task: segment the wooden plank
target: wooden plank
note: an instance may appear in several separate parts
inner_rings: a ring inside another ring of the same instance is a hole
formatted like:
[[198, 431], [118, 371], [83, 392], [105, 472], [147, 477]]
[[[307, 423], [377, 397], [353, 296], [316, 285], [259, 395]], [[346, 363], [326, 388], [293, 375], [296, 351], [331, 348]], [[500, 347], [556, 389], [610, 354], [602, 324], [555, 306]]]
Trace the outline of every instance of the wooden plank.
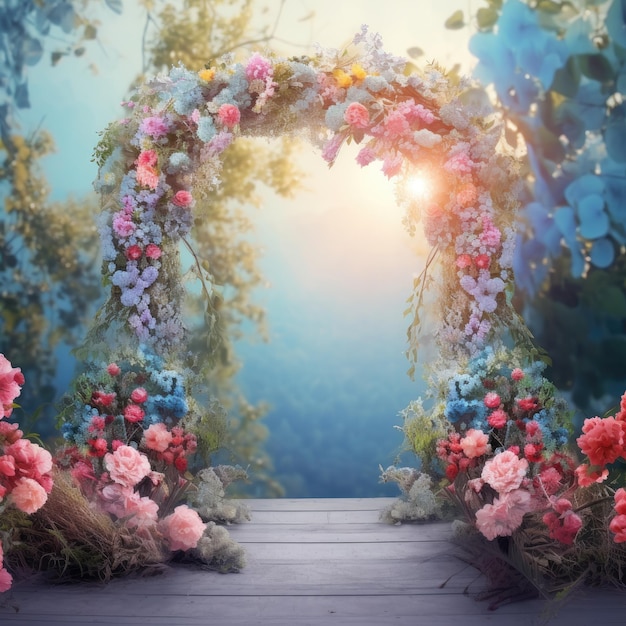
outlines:
[[373, 511], [378, 512], [394, 502], [397, 498], [390, 498], [380, 497], [378, 498], [320, 498], [284, 499], [245, 499], [240, 501], [249, 506], [252, 511], [358, 511]]
[[[327, 523], [348, 524], [368, 524], [377, 523], [384, 524], [380, 520], [380, 510], [357, 510], [353, 511], [345, 510], [313, 510], [309, 511], [295, 510], [264, 510], [252, 511], [252, 521], [246, 523], [307, 524], [323, 524]], [[421, 524], [411, 524], [411, 526], [418, 526]]]

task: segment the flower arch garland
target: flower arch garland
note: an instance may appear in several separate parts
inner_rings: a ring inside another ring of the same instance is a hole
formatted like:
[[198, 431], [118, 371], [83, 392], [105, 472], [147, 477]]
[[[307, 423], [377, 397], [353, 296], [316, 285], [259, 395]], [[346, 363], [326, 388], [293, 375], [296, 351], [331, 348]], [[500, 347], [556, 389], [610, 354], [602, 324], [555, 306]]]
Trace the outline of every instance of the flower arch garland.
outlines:
[[[578, 443], [590, 462], [579, 465], [567, 447], [571, 419], [567, 407], [543, 375], [544, 362], [512, 304], [514, 292], [513, 253], [516, 238], [517, 180], [515, 161], [499, 148], [502, 128], [489, 103], [479, 97], [469, 83], [431, 67], [420, 73], [407, 73], [405, 60], [384, 52], [380, 38], [364, 26], [354, 39], [355, 52], [319, 49], [314, 56], [288, 59], [255, 53], [244, 63], [225, 56], [198, 72], [179, 66], [145, 84], [135, 97], [124, 104], [128, 116], [109, 126], [95, 152], [100, 171], [96, 186], [102, 197], [103, 274], [111, 289], [90, 338], [101, 338], [114, 326], [122, 331], [116, 342], [131, 340], [171, 365], [186, 351], [179, 250], [181, 242], [192, 250], [195, 199], [218, 184], [223, 153], [237, 137], [307, 136], [331, 166], [345, 143], [358, 143], [357, 163], [363, 167], [379, 162], [385, 175], [394, 181], [397, 201], [404, 210], [403, 224], [412, 235], [420, 223], [432, 251], [409, 299], [408, 357], [415, 363], [424, 329], [420, 315], [427, 302], [431, 308], [427, 332], [435, 338], [439, 353], [429, 386], [435, 405], [427, 410], [418, 399], [403, 412], [405, 436], [426, 467], [445, 474], [451, 494], [485, 540], [505, 537], [516, 543], [520, 560], [534, 563], [542, 574], [569, 581], [586, 574], [600, 547], [608, 556], [600, 578], [620, 581], [626, 552], [606, 545], [606, 519], [618, 542], [626, 542], [624, 490], [600, 486], [609, 473], [606, 466], [619, 458], [626, 459], [626, 394], [614, 418], [588, 420]], [[525, 518], [542, 540], [570, 548], [585, 522], [595, 536], [577, 555], [557, 559], [545, 566], [522, 530]], [[432, 512], [422, 494], [424, 482], [417, 471], [388, 469], [382, 476], [398, 481], [408, 500], [420, 503], [423, 518]], [[210, 271], [195, 257], [195, 274], [202, 280], [209, 323], [215, 322]], [[432, 194], [418, 200], [407, 190], [410, 179], [419, 170], [434, 181]], [[387, 513], [394, 520], [403, 516], [395, 510]]]

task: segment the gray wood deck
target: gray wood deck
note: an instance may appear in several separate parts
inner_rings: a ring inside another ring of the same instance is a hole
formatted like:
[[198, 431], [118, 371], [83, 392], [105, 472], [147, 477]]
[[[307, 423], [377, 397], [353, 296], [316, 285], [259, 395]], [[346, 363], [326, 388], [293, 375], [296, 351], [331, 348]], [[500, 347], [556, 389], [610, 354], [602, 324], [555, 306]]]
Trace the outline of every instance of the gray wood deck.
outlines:
[[[590, 589], [576, 595], [554, 616], [539, 599], [504, 606], [493, 613], [463, 591], [470, 584], [470, 592], [482, 590], [482, 580], [454, 556], [448, 523], [390, 526], [378, 522], [379, 511], [392, 499], [354, 499], [250, 500], [253, 521], [231, 528], [232, 535], [246, 548], [248, 565], [241, 573], [224, 575], [184, 566], [169, 568], [163, 575], [150, 578], [118, 579], [104, 586], [87, 583], [60, 586], [28, 582], [19, 583], [0, 599], [0, 624], [37, 626], [109, 624], [119, 626], [184, 626], [188, 625], [269, 626], [339, 625], [354, 626], [476, 626], [486, 624], [517, 626], [548, 624], [555, 626], [626, 625], [626, 595], [612, 590]], [[443, 588], [441, 584], [452, 576]]]

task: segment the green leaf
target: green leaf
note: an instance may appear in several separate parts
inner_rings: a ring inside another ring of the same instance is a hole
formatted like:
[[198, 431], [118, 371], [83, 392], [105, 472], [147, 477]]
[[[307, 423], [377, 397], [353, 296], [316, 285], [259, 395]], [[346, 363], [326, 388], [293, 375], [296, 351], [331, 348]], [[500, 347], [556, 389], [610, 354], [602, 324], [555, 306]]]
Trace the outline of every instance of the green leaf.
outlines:
[[490, 29], [492, 27], [497, 23], [498, 19], [498, 13], [495, 8], [490, 7], [488, 8], [479, 8], [476, 15], [478, 27], [482, 30]]
[[603, 83], [613, 80], [615, 76], [615, 70], [607, 57], [600, 53], [595, 54], [589, 54], [579, 55], [579, 63], [580, 69], [583, 75], [593, 80]]
[[445, 21], [444, 26], [446, 29], [453, 30], [457, 30], [463, 28], [465, 25], [464, 14], [462, 10], [457, 10]]

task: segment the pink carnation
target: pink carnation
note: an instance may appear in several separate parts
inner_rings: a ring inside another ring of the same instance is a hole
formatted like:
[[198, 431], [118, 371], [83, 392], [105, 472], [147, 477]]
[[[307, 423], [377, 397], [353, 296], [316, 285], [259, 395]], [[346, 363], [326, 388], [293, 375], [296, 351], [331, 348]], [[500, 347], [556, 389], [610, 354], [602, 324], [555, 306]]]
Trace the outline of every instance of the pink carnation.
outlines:
[[469, 458], [476, 458], [488, 453], [491, 451], [491, 447], [488, 442], [489, 440], [488, 436], [480, 430], [476, 429], [469, 429], [464, 438], [461, 439], [460, 444], [464, 454]]
[[528, 470], [528, 460], [521, 458], [511, 451], [507, 450], [498, 454], [486, 462], [481, 473], [483, 480], [499, 493], [502, 494], [518, 489]]
[[174, 509], [173, 513], [163, 519], [159, 526], [168, 541], [171, 550], [187, 550], [196, 547], [198, 542], [202, 536], [206, 526], [196, 511], [184, 505], [179, 505]]
[[366, 146], [360, 150], [356, 158], [357, 164], [363, 167], [368, 165], [376, 159], [376, 152], [370, 147]]
[[112, 453], [107, 453], [104, 457], [105, 465], [112, 480], [125, 487], [133, 487], [137, 484], [150, 473], [151, 469], [150, 463], [146, 456], [138, 452], [135, 448], [123, 444]]
[[126, 499], [125, 506], [126, 504], [125, 516], [131, 516], [127, 523], [131, 526], [143, 528], [152, 526], [158, 521], [158, 504], [147, 496], [141, 497], [137, 493], [133, 493]]
[[516, 368], [512, 370], [511, 374], [511, 378], [515, 381], [519, 381], [523, 379], [525, 375], [523, 371], [519, 368]]
[[495, 409], [499, 407], [501, 403], [500, 397], [497, 393], [493, 392], [488, 392], [484, 398], [484, 404], [489, 408]]
[[128, 237], [135, 231], [136, 227], [132, 221], [127, 215], [123, 214], [117, 214], [113, 219], [112, 228], [117, 237], [122, 238]]
[[617, 543], [622, 543], [626, 542], [626, 514], [622, 514], [614, 517], [611, 521], [609, 525], [610, 531], [615, 534], [614, 541]]
[[5, 447], [5, 453], [13, 457], [16, 468], [16, 475], [31, 478], [39, 482], [41, 478], [52, 470], [52, 456], [47, 450], [27, 439], [20, 439], [10, 445]]
[[370, 118], [368, 109], [362, 104], [358, 102], [352, 102], [347, 108], [344, 113], [344, 120], [349, 125], [359, 129], [365, 129], [369, 124]]
[[10, 416], [12, 412], [14, 399], [20, 395], [21, 391], [20, 386], [25, 382], [20, 368], [13, 368], [11, 364], [4, 355], [0, 353], [0, 404], [2, 407], [0, 418]]
[[138, 387], [132, 391], [130, 396], [132, 401], [138, 404], [144, 403], [148, 398], [148, 394], [144, 387]]
[[238, 107], [232, 104], [226, 103], [221, 105], [218, 111], [218, 117], [221, 123], [228, 128], [232, 128], [238, 124], [240, 120], [241, 115]]
[[585, 420], [582, 428], [583, 434], [577, 439], [577, 443], [581, 450], [589, 459], [591, 465], [602, 467], [615, 461], [620, 457], [626, 457], [625, 442], [625, 435], [626, 423], [611, 417], [603, 418], [595, 417]]
[[156, 189], [159, 183], [159, 177], [158, 173], [154, 167], [144, 167], [138, 166], [136, 172], [136, 179], [139, 184], [152, 189]]
[[500, 495], [492, 504], [487, 504], [481, 509], [476, 512], [476, 525], [478, 529], [487, 539], [492, 540], [499, 536], [510, 536], [522, 523], [524, 515], [532, 510], [530, 493], [524, 490], [517, 489]]
[[158, 157], [156, 151], [152, 150], [146, 150], [141, 152], [135, 162], [139, 167], [154, 167], [157, 163]]
[[124, 417], [127, 421], [132, 423], [136, 423], [140, 421], [144, 418], [145, 414], [143, 409], [137, 405], [133, 404], [130, 404], [124, 408]]
[[13, 503], [17, 508], [25, 513], [30, 514], [34, 513], [44, 505], [47, 499], [47, 494], [45, 489], [35, 480], [31, 478], [20, 478], [16, 483], [12, 491], [10, 496]]
[[169, 446], [173, 438], [171, 433], [162, 422], [150, 425], [144, 432], [145, 445], [148, 449], [159, 452], [164, 452]]
[[192, 203], [193, 199], [192, 195], [189, 191], [185, 190], [179, 190], [172, 199], [172, 203], [180, 207], [184, 208], [189, 207]]
[[503, 428], [506, 424], [508, 419], [508, 415], [503, 409], [497, 409], [488, 415], [487, 420], [490, 426], [494, 428], [499, 429]]
[[626, 515], [626, 490], [623, 488], [618, 488], [614, 495], [615, 507], [616, 513]]

